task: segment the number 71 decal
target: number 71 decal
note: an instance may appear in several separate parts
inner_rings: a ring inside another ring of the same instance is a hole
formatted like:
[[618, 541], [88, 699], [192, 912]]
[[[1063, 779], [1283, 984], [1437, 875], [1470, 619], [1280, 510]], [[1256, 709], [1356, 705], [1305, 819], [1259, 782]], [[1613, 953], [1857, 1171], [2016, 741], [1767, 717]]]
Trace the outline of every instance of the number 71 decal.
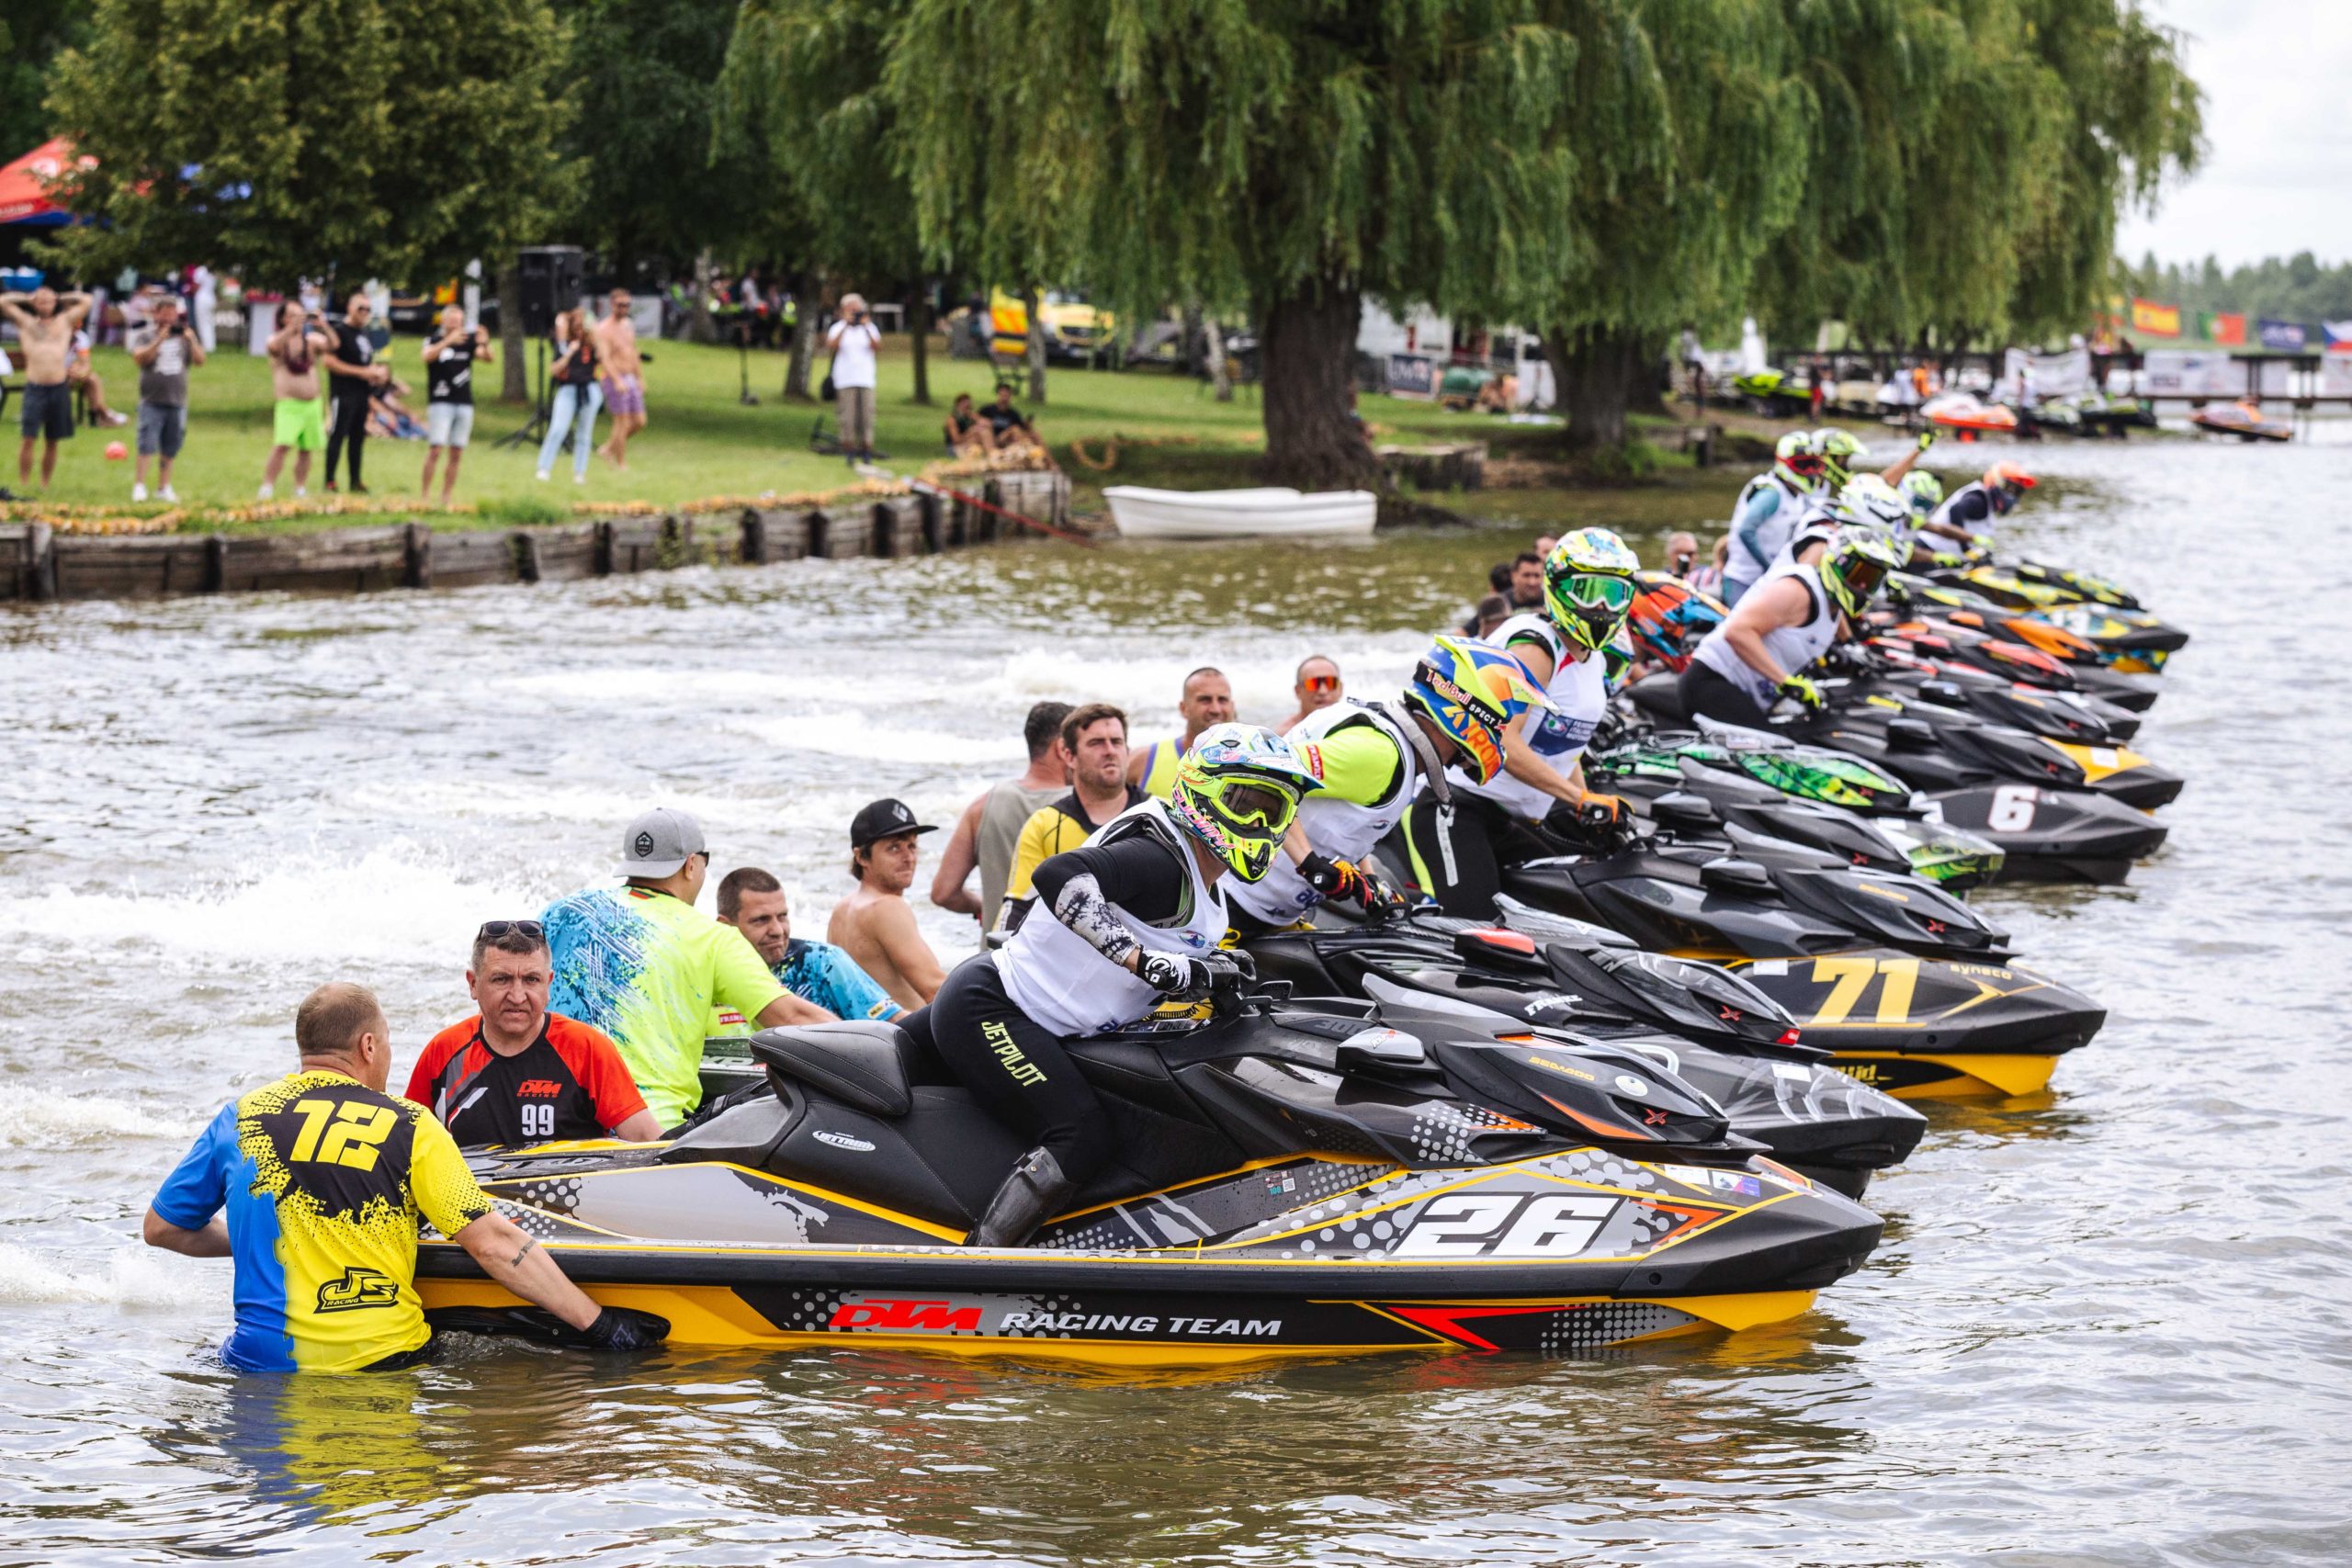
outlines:
[[1849, 1022], [1873, 980], [1884, 977], [1873, 1021], [1881, 1024], [1907, 1023], [1917, 984], [1920, 961], [1915, 957], [1832, 957], [1814, 960], [1813, 980], [1832, 987], [1815, 1016], [1804, 1021], [1807, 1026], [1832, 1026]]

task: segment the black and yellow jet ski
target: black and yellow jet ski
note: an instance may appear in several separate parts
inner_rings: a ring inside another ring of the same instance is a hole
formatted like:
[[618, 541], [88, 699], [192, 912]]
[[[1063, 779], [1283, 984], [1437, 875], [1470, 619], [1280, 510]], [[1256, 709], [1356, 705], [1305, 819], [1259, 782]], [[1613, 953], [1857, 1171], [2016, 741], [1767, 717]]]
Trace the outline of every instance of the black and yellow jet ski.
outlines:
[[[784, 1348], [861, 1347], [1169, 1367], [1382, 1352], [1521, 1351], [1558, 1355], [1789, 1319], [1866, 1259], [1881, 1235], [1877, 1216], [1729, 1136], [1723, 1111], [1643, 1055], [1455, 1010], [1287, 999], [1281, 988], [1079, 1043], [1073, 1053], [1117, 1121], [1119, 1159], [1022, 1248], [974, 1249], [962, 1244], [977, 1215], [1023, 1149], [897, 1024], [857, 1022], [766, 1032], [749, 1043], [757, 1077], [666, 1142], [564, 1144], [469, 1156], [482, 1183], [593, 1297], [663, 1318], [673, 1343]], [[456, 1245], [428, 1235], [421, 1247], [418, 1285], [429, 1314], [443, 1327], [496, 1331], [527, 1319]]]

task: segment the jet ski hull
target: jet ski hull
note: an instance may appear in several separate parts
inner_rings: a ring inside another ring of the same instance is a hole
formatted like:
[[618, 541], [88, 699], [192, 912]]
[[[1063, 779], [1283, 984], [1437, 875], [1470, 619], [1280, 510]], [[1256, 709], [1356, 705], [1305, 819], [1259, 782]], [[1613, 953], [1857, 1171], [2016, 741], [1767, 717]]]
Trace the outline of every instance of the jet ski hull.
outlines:
[[[665, 1318], [673, 1343], [772, 1349], [886, 1348], [1127, 1367], [1217, 1366], [1290, 1357], [1504, 1351], [1565, 1356], [1673, 1336], [1753, 1326], [1802, 1314], [1818, 1289], [1860, 1266], [1880, 1235], [1875, 1215], [1788, 1172], [1644, 1165], [1592, 1149], [1475, 1170], [1407, 1171], [1381, 1161], [1274, 1160], [1061, 1219], [1023, 1248], [971, 1250], [955, 1231], [767, 1172], [729, 1164], [664, 1165], [627, 1145], [573, 1145], [473, 1157], [486, 1186], [594, 1299]], [[420, 1247], [418, 1288], [429, 1316], [443, 1327], [499, 1332], [517, 1303], [453, 1244], [429, 1237]], [[1238, 1236], [1200, 1237], [1201, 1215], [1231, 1211], [1238, 1201], [1269, 1213]], [[801, 1235], [797, 1244], [719, 1239], [707, 1233], [738, 1224]]]

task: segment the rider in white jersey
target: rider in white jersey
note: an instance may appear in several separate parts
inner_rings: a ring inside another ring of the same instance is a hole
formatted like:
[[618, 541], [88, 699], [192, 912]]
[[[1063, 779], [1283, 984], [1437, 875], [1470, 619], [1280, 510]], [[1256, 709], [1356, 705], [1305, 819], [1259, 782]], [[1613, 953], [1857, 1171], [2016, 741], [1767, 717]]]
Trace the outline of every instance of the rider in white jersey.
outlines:
[[1784, 434], [1777, 445], [1773, 468], [1749, 480], [1735, 506], [1729, 534], [1729, 544], [1719, 597], [1731, 606], [1766, 572], [1810, 502], [1826, 495], [1822, 460], [1809, 433], [1799, 431]]
[[968, 959], [947, 976], [931, 1007], [904, 1025], [931, 1041], [951, 1069], [1004, 1122], [1036, 1141], [992, 1197], [967, 1240], [974, 1246], [1020, 1246], [1115, 1154], [1115, 1134], [1109, 1112], [1067, 1051], [1070, 1039], [1134, 1023], [1168, 1000], [1200, 1000], [1232, 961], [1217, 951], [1229, 921], [1216, 878], [1228, 873], [1245, 883], [1266, 874], [1304, 797], [1320, 785], [1279, 736], [1228, 722], [1203, 730], [1178, 762], [1169, 799], [1142, 801], [1112, 819], [1083, 846], [1046, 859], [1034, 874], [1036, 899], [1004, 948]]
[[1251, 884], [1228, 874], [1223, 886], [1238, 930], [1248, 936], [1294, 924], [1325, 900], [1373, 901], [1376, 896], [1361, 863], [1395, 827], [1426, 783], [1443, 801], [1452, 792], [1444, 770], [1453, 762], [1482, 777], [1499, 768], [1506, 727], [1530, 706], [1548, 705], [1516, 660], [1484, 643], [1441, 636], [1421, 660], [1396, 705], [1345, 702], [1310, 714], [1284, 736], [1323, 786], [1303, 801], [1282, 857], [1263, 879]]
[[1775, 571], [1702, 643], [1680, 677], [1679, 694], [1686, 715], [1753, 728], [1762, 727], [1776, 695], [1786, 694], [1812, 709], [1821, 707], [1822, 693], [1802, 671], [1833, 646], [1846, 618], [1857, 618], [1889, 571], [1899, 570], [1905, 555], [1889, 536], [1875, 530], [1849, 527], [1829, 541], [1815, 542]]
[[1540, 824], [1573, 833], [1582, 815], [1614, 820], [1623, 807], [1617, 797], [1585, 788], [1579, 758], [1606, 709], [1606, 658], [1637, 592], [1638, 559], [1615, 534], [1587, 528], [1559, 539], [1546, 563], [1546, 615], [1514, 617], [1497, 629], [1493, 638], [1523, 665], [1532, 682], [1545, 694], [1553, 712], [1521, 716], [1506, 744], [1503, 773], [1481, 779], [1457, 768], [1450, 780], [1453, 801], [1418, 803], [1407, 820], [1418, 881], [1452, 914], [1491, 919], [1502, 865], [1556, 848]]

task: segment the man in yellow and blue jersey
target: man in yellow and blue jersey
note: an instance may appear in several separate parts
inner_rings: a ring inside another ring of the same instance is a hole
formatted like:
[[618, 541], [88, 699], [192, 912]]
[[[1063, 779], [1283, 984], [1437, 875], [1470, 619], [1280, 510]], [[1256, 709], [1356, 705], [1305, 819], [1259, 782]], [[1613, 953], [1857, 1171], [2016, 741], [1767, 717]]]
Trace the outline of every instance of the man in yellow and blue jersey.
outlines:
[[492, 1280], [557, 1316], [586, 1348], [647, 1348], [662, 1337], [657, 1319], [600, 1307], [572, 1284], [537, 1243], [492, 1207], [446, 1130], [418, 1105], [385, 1093], [391, 1059], [387, 1023], [374, 995], [362, 987], [336, 982], [314, 990], [296, 1012], [299, 1070], [224, 1106], [156, 1194], [142, 1227], [148, 1244], [191, 1256], [233, 1258], [235, 1326], [221, 1349], [224, 1361], [242, 1371], [368, 1371], [410, 1366], [428, 1354], [433, 1335], [413, 1286], [420, 1216], [467, 1250]]

